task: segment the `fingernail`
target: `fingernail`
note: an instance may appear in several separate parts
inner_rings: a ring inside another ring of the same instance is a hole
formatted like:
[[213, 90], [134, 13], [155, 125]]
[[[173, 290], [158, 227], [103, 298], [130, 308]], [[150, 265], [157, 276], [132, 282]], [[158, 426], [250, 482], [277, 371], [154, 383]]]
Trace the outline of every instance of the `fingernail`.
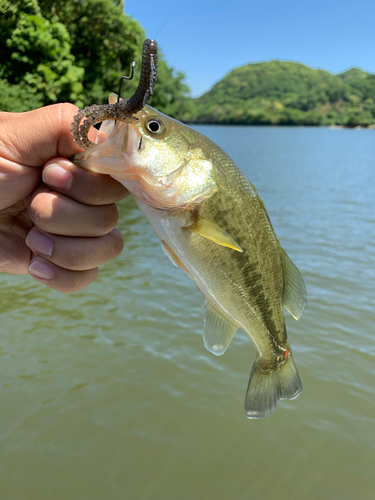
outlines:
[[47, 280], [51, 280], [54, 277], [55, 273], [54, 269], [51, 266], [44, 262], [42, 262], [38, 260], [34, 260], [30, 265], [29, 268], [29, 272], [33, 277]]
[[45, 235], [36, 230], [32, 230], [28, 235], [26, 239], [26, 244], [33, 252], [43, 256], [51, 257], [53, 249], [53, 244], [51, 240]]
[[52, 164], [44, 168], [42, 178], [43, 178], [43, 182], [53, 188], [60, 189], [68, 190], [71, 186], [73, 178], [72, 174], [61, 166], [57, 164]]

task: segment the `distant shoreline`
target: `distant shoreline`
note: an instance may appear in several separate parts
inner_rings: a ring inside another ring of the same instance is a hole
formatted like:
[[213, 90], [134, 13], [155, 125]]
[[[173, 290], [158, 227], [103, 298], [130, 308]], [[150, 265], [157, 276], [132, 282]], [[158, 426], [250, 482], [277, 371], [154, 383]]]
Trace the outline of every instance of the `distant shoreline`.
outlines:
[[292, 124], [270, 124], [258, 123], [260, 124], [252, 123], [247, 124], [245, 123], [231, 123], [209, 122], [200, 122], [180, 120], [185, 124], [190, 126], [193, 125], [203, 125], [226, 126], [239, 126], [244, 127], [248, 126], [255, 127], [277, 127], [284, 128], [282, 127], [305, 128], [327, 128], [331, 129], [366, 130], [375, 130], [375, 124], [367, 126], [361, 126], [359, 125], [355, 126], [333, 125], [310, 125], [302, 124], [304, 125]]
[[192, 99], [178, 118], [189, 123], [212, 124], [272, 126], [320, 126], [338, 128], [375, 128], [375, 74], [367, 73], [357, 68], [353, 68], [337, 75], [332, 74], [327, 71], [314, 69], [299, 63], [274, 60], [269, 62], [248, 64], [231, 71], [210, 90], [198, 98]]

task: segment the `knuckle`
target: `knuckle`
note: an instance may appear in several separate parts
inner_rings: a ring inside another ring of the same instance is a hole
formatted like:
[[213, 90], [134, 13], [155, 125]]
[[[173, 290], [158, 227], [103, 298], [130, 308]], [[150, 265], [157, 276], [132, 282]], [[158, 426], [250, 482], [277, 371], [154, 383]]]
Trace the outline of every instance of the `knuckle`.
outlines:
[[92, 177], [93, 184], [93, 188], [91, 191], [91, 203], [95, 205], [102, 205], [104, 200], [108, 199], [107, 186], [100, 174], [92, 173], [88, 172]]
[[40, 192], [35, 195], [30, 201], [29, 205], [28, 210], [30, 217], [34, 224], [42, 229], [47, 228], [52, 217], [53, 211], [53, 201], [54, 197], [51, 193], [45, 192]]
[[51, 105], [48, 109], [53, 119], [55, 120], [57, 114], [57, 116], [59, 116], [62, 122], [65, 120], [69, 120], [72, 115], [76, 114], [78, 110], [77, 106], [74, 105], [70, 103], [59, 103], [57, 104]]
[[70, 279], [69, 284], [66, 290], [65, 289], [66, 293], [73, 293], [77, 292], [81, 290], [93, 282], [96, 278], [98, 274], [98, 269], [96, 268], [86, 271], [72, 271], [70, 274]]
[[111, 246], [114, 257], [117, 257], [122, 251], [124, 247], [124, 241], [122, 236], [119, 230], [115, 228], [110, 234], [112, 235], [112, 246]]
[[77, 113], [78, 109], [76, 106], [70, 103], [57, 103], [59, 104], [54, 104], [41, 109], [43, 114], [44, 119], [48, 121], [52, 125], [55, 127], [57, 121], [62, 124], [65, 123], [71, 123], [73, 116]]
[[87, 252], [86, 254], [84, 244], [80, 243], [80, 239], [78, 239], [78, 244], [76, 247], [69, 266], [71, 270], [78, 271], [85, 269], [85, 263], [87, 260]]
[[105, 214], [104, 216], [103, 225], [106, 230], [106, 232], [110, 232], [111, 231], [116, 227], [118, 220], [118, 212], [117, 208], [115, 204], [111, 204], [106, 206]]
[[86, 170], [79, 166], [75, 166], [74, 173], [74, 181], [72, 187], [74, 190], [75, 199], [88, 205], [97, 206], [101, 206], [106, 204], [106, 199], [108, 199], [106, 191], [106, 186], [100, 174]]
[[83, 289], [86, 285], [86, 283], [83, 276], [85, 272], [74, 271], [74, 273], [71, 281], [69, 285], [69, 293], [74, 293], [79, 291]]

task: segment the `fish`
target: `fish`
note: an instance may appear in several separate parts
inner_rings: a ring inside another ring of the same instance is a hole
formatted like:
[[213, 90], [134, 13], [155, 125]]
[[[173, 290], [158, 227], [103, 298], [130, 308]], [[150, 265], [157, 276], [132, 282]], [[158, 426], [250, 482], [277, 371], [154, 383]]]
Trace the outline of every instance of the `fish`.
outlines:
[[[175, 265], [183, 270], [204, 296], [206, 305], [203, 332], [204, 346], [215, 355], [221, 355], [226, 351], [238, 329], [242, 329], [253, 343], [256, 353], [247, 388], [244, 405], [247, 418], [256, 419], [268, 416], [274, 411], [279, 399], [295, 399], [302, 392], [302, 384], [296, 368], [286, 331], [283, 305], [297, 321], [302, 317], [306, 304], [306, 288], [302, 276], [280, 244], [264, 204], [255, 187], [225, 151], [201, 133], [147, 105], [134, 115], [139, 120], [135, 123], [104, 122], [101, 131], [107, 137], [105, 141], [90, 147], [75, 156], [73, 160], [76, 164], [91, 171], [110, 175], [128, 189], [160, 239], [163, 251]], [[112, 94], [110, 100], [114, 101], [117, 96]]]

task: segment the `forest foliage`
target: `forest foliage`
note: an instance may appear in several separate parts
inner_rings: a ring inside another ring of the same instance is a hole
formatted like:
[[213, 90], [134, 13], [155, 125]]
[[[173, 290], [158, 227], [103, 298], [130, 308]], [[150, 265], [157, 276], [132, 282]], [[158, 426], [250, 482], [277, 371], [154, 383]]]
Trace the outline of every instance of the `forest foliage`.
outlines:
[[[94, 103], [99, 104], [107, 102], [109, 92], [117, 91], [120, 76], [129, 74], [132, 61], [140, 55], [145, 34], [139, 23], [124, 13], [123, 0], [0, 0], [0, 7], [0, 110], [19, 112], [58, 102], [70, 101], [80, 107]], [[168, 66], [162, 54], [159, 54], [159, 64], [158, 81], [151, 104], [171, 116], [189, 111], [189, 89], [184, 81], [184, 74]], [[137, 85], [140, 66], [140, 60], [136, 67], [135, 79], [123, 86], [123, 96], [131, 95]]]
[[[0, 110], [21, 112], [57, 102], [69, 101], [80, 107], [107, 102], [108, 94], [117, 90], [120, 76], [129, 74], [131, 63], [140, 55], [145, 33], [138, 22], [125, 14], [123, 0], [0, 0]], [[196, 99], [190, 99], [184, 73], [172, 69], [159, 51], [158, 81], [150, 104], [166, 114], [191, 123], [290, 125], [319, 125], [372, 126], [375, 122], [375, 75], [354, 68], [335, 76], [327, 71], [313, 69], [299, 63], [276, 61], [244, 65], [230, 72], [208, 92]], [[137, 85], [140, 65], [139, 60], [134, 80], [124, 85], [123, 98], [132, 95]]]
[[352, 127], [357, 126], [372, 126], [375, 122], [375, 75], [354, 68], [337, 75], [321, 70], [313, 69], [299, 63], [275, 61], [250, 64], [235, 69], [229, 73], [209, 91], [200, 97], [193, 100], [194, 108], [183, 114], [182, 118], [191, 123], [249, 124], [266, 125], [339, 125]]

